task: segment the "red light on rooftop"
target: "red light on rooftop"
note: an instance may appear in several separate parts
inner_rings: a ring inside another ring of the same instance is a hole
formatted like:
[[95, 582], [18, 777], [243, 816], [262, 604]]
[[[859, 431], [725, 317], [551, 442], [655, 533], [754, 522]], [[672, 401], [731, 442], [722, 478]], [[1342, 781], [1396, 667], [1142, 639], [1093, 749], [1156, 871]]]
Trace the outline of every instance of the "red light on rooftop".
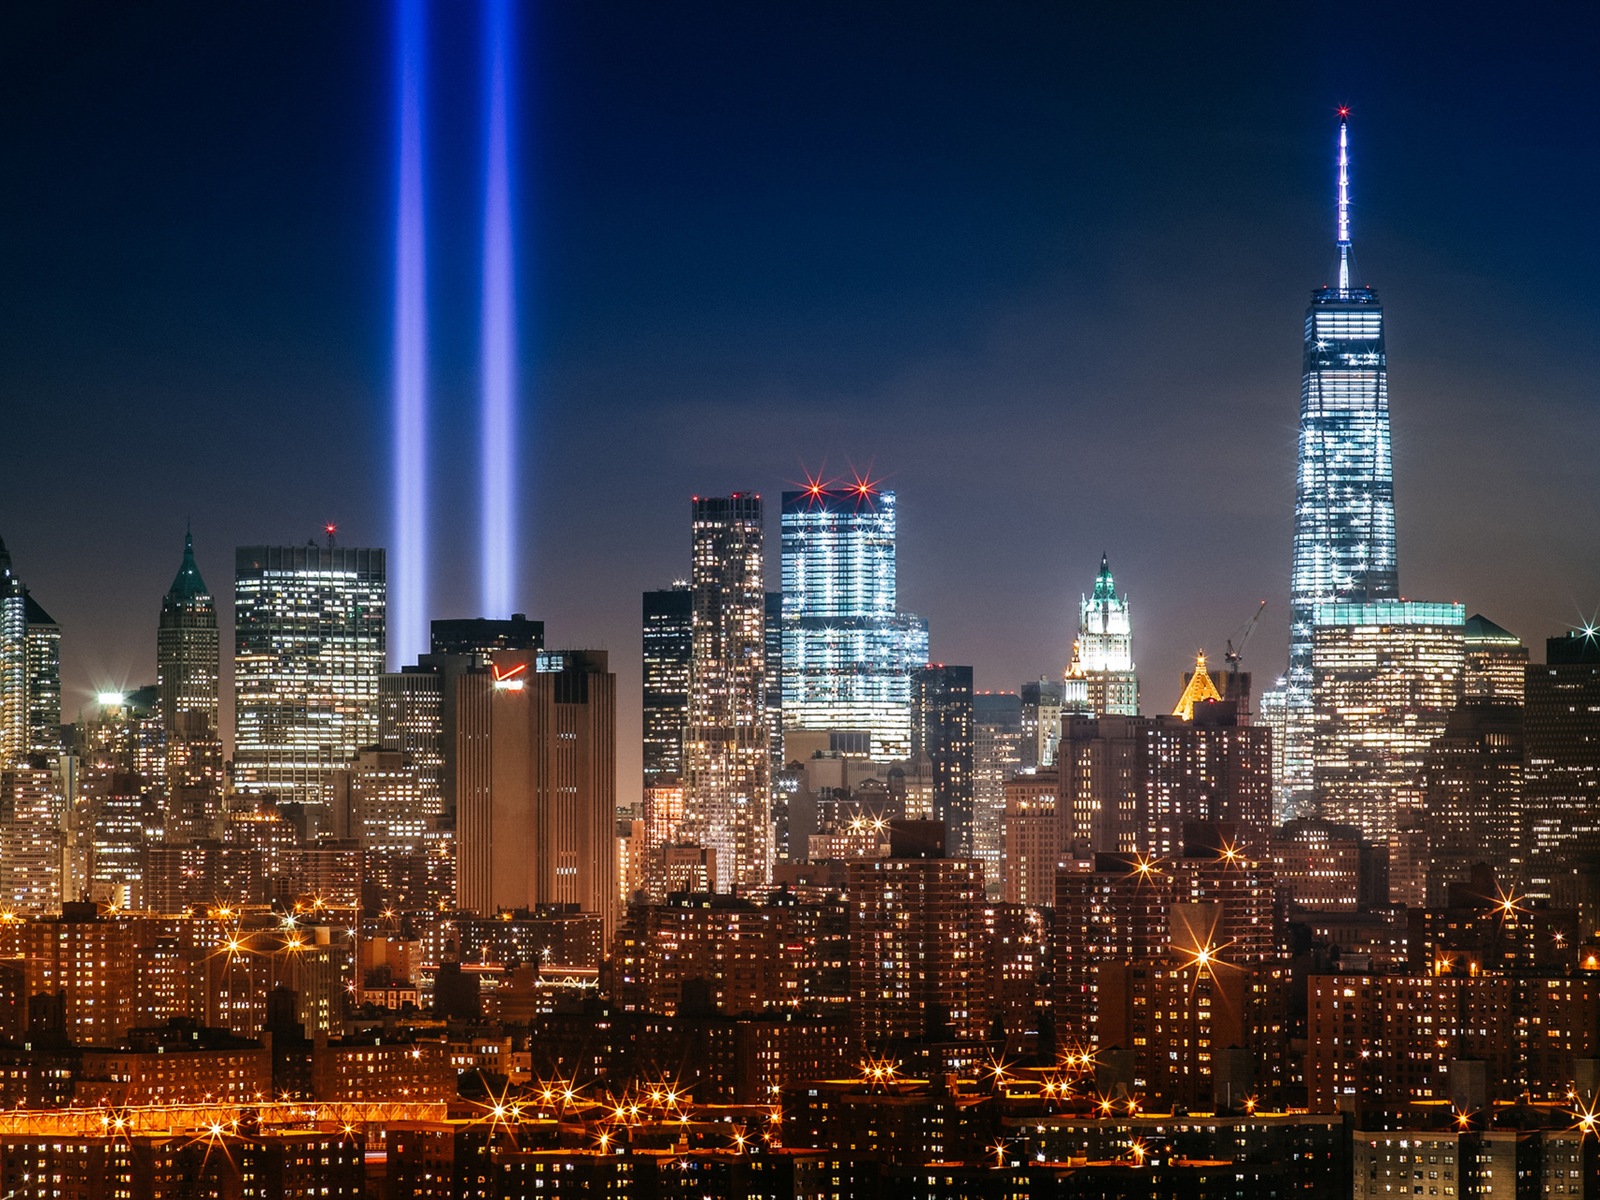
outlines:
[[1348, 117], [1350, 111], [1348, 106], [1339, 106], [1338, 110], [1338, 115], [1342, 118]]

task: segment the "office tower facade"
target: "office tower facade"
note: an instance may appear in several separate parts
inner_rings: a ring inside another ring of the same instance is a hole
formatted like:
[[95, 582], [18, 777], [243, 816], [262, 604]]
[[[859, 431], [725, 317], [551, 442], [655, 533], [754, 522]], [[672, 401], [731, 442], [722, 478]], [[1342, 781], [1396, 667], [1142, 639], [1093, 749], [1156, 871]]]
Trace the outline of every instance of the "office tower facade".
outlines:
[[1427, 874], [1426, 901], [1431, 908], [1446, 904], [1449, 884], [1468, 879], [1475, 864], [1487, 863], [1501, 880], [1513, 881], [1521, 876], [1524, 736], [1522, 706], [1469, 697], [1450, 715], [1443, 731], [1426, 755], [1423, 827], [1427, 832], [1430, 863]]
[[693, 597], [687, 582], [682, 580], [670, 588], [643, 593], [643, 770], [646, 789], [663, 780], [677, 780], [683, 776], [683, 733], [686, 722], [693, 643], [692, 629]]
[[402, 751], [385, 749], [370, 749], [362, 751], [352, 763], [334, 773], [332, 786], [333, 826], [336, 836], [358, 841], [363, 850], [382, 855], [414, 855], [425, 850], [427, 836], [438, 813], [439, 793]]
[[445, 718], [446, 677], [443, 671], [420, 663], [382, 676], [379, 685], [378, 747], [383, 751], [401, 755], [405, 770], [413, 777], [427, 808], [434, 816], [445, 812], [447, 794], [453, 811], [453, 792], [447, 793], [445, 779], [447, 757], [454, 764], [453, 745], [455, 675], [450, 676], [450, 721]]
[[897, 612], [896, 555], [896, 495], [863, 481], [850, 488], [816, 486], [782, 494], [783, 717], [786, 728], [818, 731], [841, 730], [865, 731], [870, 737], [870, 756], [877, 761], [903, 760], [911, 751], [911, 672], [928, 661], [927, 624], [913, 614]]
[[384, 675], [379, 682], [378, 747], [405, 754], [406, 769], [414, 775], [429, 812], [452, 821], [456, 808], [456, 745], [454, 736], [459, 677], [471, 669], [485, 667], [496, 652], [517, 651], [535, 655], [544, 648], [544, 626], [519, 613], [508, 619], [443, 619], [430, 623], [430, 652], [419, 656], [417, 663]]
[[1005, 783], [1021, 768], [1023, 734], [1021, 700], [1017, 694], [978, 692], [973, 697], [973, 856], [984, 864], [986, 880], [1001, 880], [1004, 848]]
[[945, 823], [947, 840], [946, 851], [954, 857], [970, 858], [973, 854], [974, 741], [973, 722], [973, 668], [930, 663], [913, 673], [913, 686], [912, 758], [926, 758], [932, 770], [932, 817]]
[[543, 905], [576, 904], [581, 912], [601, 914], [609, 938], [617, 890], [615, 876], [615, 679], [604, 651], [504, 652], [493, 653], [488, 666], [474, 668], [459, 676], [455, 735], [457, 743], [457, 895], [460, 908], [485, 916]]
[[1131, 615], [1127, 596], [1118, 597], [1107, 558], [1104, 554], [1092, 593], [1081, 597], [1079, 635], [1075, 646], [1072, 672], [1086, 682], [1086, 702], [1089, 712], [1096, 716], [1118, 715], [1137, 716], [1139, 709], [1139, 694], [1132, 653]]
[[763, 508], [760, 496], [736, 493], [727, 497], [694, 499], [692, 510], [692, 654], [684, 756], [686, 790], [681, 839], [716, 851], [719, 891], [763, 886], [770, 878], [771, 842], [765, 662], [763, 551]]
[[1395, 519], [1383, 310], [1371, 286], [1354, 286], [1349, 213], [1348, 123], [1341, 115], [1337, 159], [1338, 198], [1337, 213], [1338, 283], [1314, 289], [1304, 322], [1302, 387], [1291, 589], [1289, 669], [1284, 679], [1284, 754], [1280, 807], [1292, 813], [1310, 804], [1314, 787], [1314, 642], [1318, 607], [1335, 601], [1361, 604], [1398, 597]]
[[157, 685], [159, 718], [163, 735], [167, 837], [181, 840], [211, 836], [220, 814], [223, 788], [220, 730], [220, 647], [215, 602], [197, 567], [191, 534], [186, 532], [184, 550], [179, 570], [162, 601], [157, 633]]
[[0, 771], [0, 911], [38, 914], [59, 911], [64, 895], [63, 868], [64, 863], [66, 804], [56, 771], [42, 767], [19, 766]]
[[1313, 657], [1313, 785], [1321, 817], [1357, 827], [1371, 840], [1383, 842], [1423, 807], [1425, 757], [1462, 698], [1464, 608], [1459, 604], [1377, 600], [1364, 603], [1327, 603], [1316, 606]]
[[1529, 666], [1526, 676], [1525, 711], [1524, 828], [1522, 848], [1525, 860], [1524, 879], [1530, 893], [1580, 910], [1589, 929], [1599, 908], [1595, 879], [1600, 873], [1600, 636], [1591, 628], [1546, 640], [1546, 664]]
[[60, 628], [34, 598], [15, 573], [9, 552], [0, 540], [0, 767], [24, 764], [40, 756], [53, 762], [61, 750]]
[[1525, 683], [1530, 654], [1521, 639], [1480, 614], [1467, 617], [1464, 628], [1464, 658], [1463, 691], [1465, 700], [1504, 705], [1521, 705], [1524, 701]]
[[244, 794], [271, 794], [324, 811], [332, 772], [378, 741], [378, 689], [386, 654], [386, 559], [384, 550], [308, 545], [297, 547], [247, 546], [237, 550], [235, 585], [235, 789]]

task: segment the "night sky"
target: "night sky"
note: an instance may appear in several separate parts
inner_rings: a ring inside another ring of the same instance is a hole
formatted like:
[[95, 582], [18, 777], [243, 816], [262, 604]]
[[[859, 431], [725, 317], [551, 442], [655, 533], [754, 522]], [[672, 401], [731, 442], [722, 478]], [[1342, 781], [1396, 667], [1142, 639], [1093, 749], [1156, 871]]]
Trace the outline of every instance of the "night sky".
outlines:
[[[936, 659], [975, 665], [980, 688], [1059, 673], [1102, 550], [1130, 597], [1145, 711], [1169, 710], [1194, 648], [1216, 653], [1264, 597], [1270, 607], [1246, 654], [1260, 687], [1284, 667], [1302, 317], [1309, 291], [1332, 271], [1334, 106], [1351, 106], [1355, 261], [1386, 305], [1402, 592], [1413, 598], [1462, 600], [1536, 646], [1600, 607], [1600, 237], [1600, 11], [1591, 6], [1228, 5], [907, 4], [561, 3], [522, 7], [519, 218], [525, 608], [559, 645], [607, 648], [621, 677], [621, 796], [636, 795], [640, 592], [687, 573], [689, 495], [755, 489], [770, 498], [769, 563], [776, 584], [778, 493], [811, 472], [865, 471], [900, 494], [900, 604], [929, 618]], [[393, 208], [392, 24], [380, 4], [59, 4], [0, 9], [0, 531], [37, 599], [63, 624], [67, 720], [94, 688], [153, 680], [156, 617], [192, 518], [201, 570], [226, 609], [235, 544], [304, 541], [331, 519], [347, 545], [388, 544]], [[433, 24], [429, 196], [435, 491], [435, 616], [476, 615], [475, 420], [482, 144], [476, 8], [438, 3]]]

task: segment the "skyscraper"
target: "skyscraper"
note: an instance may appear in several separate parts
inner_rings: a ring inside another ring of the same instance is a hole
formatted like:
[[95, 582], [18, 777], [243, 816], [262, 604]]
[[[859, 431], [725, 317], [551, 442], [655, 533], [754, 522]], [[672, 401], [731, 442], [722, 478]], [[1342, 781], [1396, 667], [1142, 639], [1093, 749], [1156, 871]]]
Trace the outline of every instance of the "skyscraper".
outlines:
[[236, 787], [241, 793], [274, 794], [282, 800], [311, 804], [313, 812], [322, 812], [332, 772], [378, 741], [378, 690], [385, 657], [386, 615], [386, 563], [384, 550], [311, 545], [295, 547], [248, 546], [237, 549], [235, 597]]
[[602, 651], [533, 652], [509, 649], [493, 653], [488, 667], [476, 667], [460, 675], [456, 716], [458, 901], [462, 908], [484, 915], [542, 905], [575, 904], [580, 911], [603, 914], [608, 936], [615, 906], [615, 676], [608, 671], [608, 656]]
[[1524, 828], [1523, 838], [1524, 878], [1531, 895], [1552, 898], [1565, 907], [1579, 907], [1585, 928], [1592, 928], [1600, 907], [1600, 727], [1600, 635], [1591, 627], [1546, 640], [1546, 663], [1527, 668], [1524, 735], [1525, 759], [1523, 786]]
[[0, 540], [0, 767], [25, 764], [30, 758], [41, 756], [53, 760], [60, 754], [61, 736], [60, 628], [37, 602], [14, 572], [9, 552]]
[[1319, 815], [1331, 821], [1354, 825], [1375, 842], [1383, 842], [1424, 806], [1426, 755], [1462, 698], [1464, 608], [1460, 604], [1399, 601], [1320, 604], [1315, 613], [1313, 779]]
[[158, 706], [164, 744], [168, 836], [181, 839], [214, 835], [211, 826], [220, 815], [222, 787], [222, 754], [219, 729], [219, 635], [214, 601], [197, 568], [191, 535], [187, 530], [181, 566], [162, 602], [157, 635], [157, 678]]
[[643, 773], [646, 788], [664, 781], [675, 781], [683, 775], [683, 734], [687, 714], [693, 641], [692, 628], [693, 598], [687, 581], [680, 581], [670, 588], [643, 593]]
[[1302, 387], [1291, 596], [1289, 669], [1284, 681], [1284, 759], [1279, 801], [1282, 809], [1296, 812], [1310, 803], [1313, 787], [1313, 647], [1317, 606], [1334, 602], [1362, 603], [1398, 597], [1395, 521], [1383, 311], [1372, 287], [1351, 285], [1354, 266], [1350, 233], [1348, 123], [1341, 109], [1337, 153], [1337, 284], [1314, 289], [1304, 322]]
[[896, 495], [862, 480], [853, 486], [836, 488], [816, 483], [802, 491], [782, 494], [783, 681], [783, 718], [786, 729], [863, 731], [870, 736], [871, 756], [880, 762], [902, 759], [911, 752], [911, 672], [928, 661], [927, 623], [913, 614], [896, 612]]
[[1529, 660], [1528, 649], [1518, 637], [1480, 614], [1467, 618], [1464, 629], [1464, 699], [1521, 706], [1524, 700], [1526, 672]]
[[727, 497], [694, 499], [692, 510], [692, 654], [684, 758], [687, 785], [681, 838], [716, 851], [718, 890], [759, 887], [770, 880], [771, 844], [764, 618], [766, 592], [763, 577], [763, 509], [759, 495], [735, 493]]
[[1117, 597], [1107, 558], [1104, 554], [1092, 593], [1081, 598], [1080, 627], [1072, 668], [1074, 678], [1079, 670], [1087, 683], [1087, 703], [1091, 715], [1138, 715], [1139, 695], [1131, 647], [1131, 615], [1127, 596]]
[[973, 856], [974, 737], [973, 732], [973, 668], [930, 663], [913, 674], [912, 757], [926, 757], [932, 770], [933, 818], [946, 824], [946, 853], [962, 858]]
[[973, 697], [974, 766], [973, 803], [973, 856], [983, 862], [986, 880], [1001, 880], [1004, 846], [1005, 784], [1021, 768], [1023, 733], [1021, 699], [1016, 693], [981, 693]]

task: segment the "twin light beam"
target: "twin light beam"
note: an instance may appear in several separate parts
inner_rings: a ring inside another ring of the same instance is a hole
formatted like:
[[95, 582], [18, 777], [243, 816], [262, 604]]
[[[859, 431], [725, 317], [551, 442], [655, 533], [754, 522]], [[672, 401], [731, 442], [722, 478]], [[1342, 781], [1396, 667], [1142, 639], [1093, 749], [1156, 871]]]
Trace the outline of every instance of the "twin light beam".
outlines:
[[[396, 668], [428, 650], [429, 588], [428, 390], [425, 190], [426, 0], [397, 0], [395, 29], [396, 193], [393, 376], [393, 492], [394, 549], [389, 650]], [[508, 616], [512, 608], [515, 523], [516, 354], [511, 152], [513, 108], [510, 99], [515, 70], [511, 0], [485, 0], [483, 35], [484, 173], [480, 358], [480, 441], [482, 491], [480, 499], [480, 612], [490, 616]]]

